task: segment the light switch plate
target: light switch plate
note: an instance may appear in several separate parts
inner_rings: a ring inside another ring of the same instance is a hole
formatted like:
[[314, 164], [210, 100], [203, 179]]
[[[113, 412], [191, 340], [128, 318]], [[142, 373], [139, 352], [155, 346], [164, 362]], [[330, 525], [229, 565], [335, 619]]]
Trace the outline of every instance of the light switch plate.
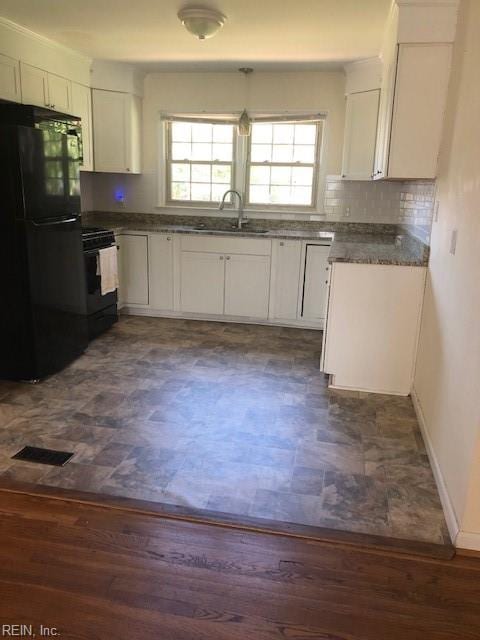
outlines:
[[450, 253], [455, 256], [457, 241], [458, 233], [458, 229], [453, 229], [451, 234], [450, 249]]

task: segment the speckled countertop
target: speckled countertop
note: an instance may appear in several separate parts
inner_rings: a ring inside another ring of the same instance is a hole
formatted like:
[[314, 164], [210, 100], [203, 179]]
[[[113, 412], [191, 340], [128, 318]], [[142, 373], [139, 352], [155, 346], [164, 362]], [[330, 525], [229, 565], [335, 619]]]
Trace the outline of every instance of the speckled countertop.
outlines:
[[424, 266], [428, 265], [429, 247], [420, 241], [394, 225], [377, 224], [306, 222], [252, 219], [245, 230], [239, 231], [232, 229], [233, 219], [184, 216], [183, 217], [145, 214], [134, 214], [93, 212], [83, 216], [83, 225], [88, 226], [103, 226], [113, 230], [116, 234], [127, 231], [134, 232], [157, 232], [185, 234], [274, 239], [324, 240], [331, 243], [329, 262], [338, 262], [411, 266]]

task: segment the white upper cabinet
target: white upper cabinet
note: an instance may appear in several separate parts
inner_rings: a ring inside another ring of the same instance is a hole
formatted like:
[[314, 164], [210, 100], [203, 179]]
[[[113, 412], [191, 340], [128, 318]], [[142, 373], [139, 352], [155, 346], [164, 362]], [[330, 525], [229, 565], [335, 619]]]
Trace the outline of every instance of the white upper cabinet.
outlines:
[[21, 75], [22, 97], [22, 103], [49, 108], [64, 113], [70, 113], [72, 105], [71, 100], [71, 81], [55, 74], [51, 74], [44, 70], [22, 62], [20, 63]]
[[346, 103], [346, 116], [342, 168], [342, 177], [354, 180], [370, 180], [373, 176], [375, 157], [375, 152], [380, 91], [378, 88], [373, 90], [354, 93], [347, 96]]
[[48, 73], [47, 76], [49, 108], [64, 113], [70, 113], [72, 109], [71, 92], [71, 81], [55, 74]]
[[81, 118], [82, 137], [83, 157], [83, 161], [80, 170], [89, 171], [93, 171], [93, 142], [92, 121], [91, 98], [91, 91], [89, 87], [76, 83], [72, 83], [71, 90], [71, 100], [72, 104], [71, 109], [72, 115], [77, 116]]
[[20, 62], [22, 96], [22, 102], [26, 104], [44, 107], [49, 107], [48, 85], [47, 72], [42, 69]]
[[7, 56], [0, 54], [0, 98], [6, 100], [21, 102], [20, 76], [20, 70], [19, 61]]
[[92, 89], [93, 107], [93, 119], [95, 171], [101, 172], [124, 173], [140, 173], [140, 152], [141, 100], [138, 96], [121, 92]]
[[435, 178], [437, 169], [437, 162], [443, 125], [451, 63], [452, 46], [448, 44], [401, 44], [398, 48], [395, 89], [388, 161], [387, 177], [396, 178]]

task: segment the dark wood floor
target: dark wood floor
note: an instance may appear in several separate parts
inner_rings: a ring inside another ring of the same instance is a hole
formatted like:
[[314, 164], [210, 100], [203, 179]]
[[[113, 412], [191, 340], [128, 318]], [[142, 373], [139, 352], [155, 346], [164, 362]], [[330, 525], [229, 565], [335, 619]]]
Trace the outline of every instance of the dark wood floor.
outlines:
[[40, 625], [56, 627], [62, 638], [81, 640], [272, 640], [276, 639], [299, 640], [467, 640], [480, 638], [480, 559], [460, 557], [445, 561], [376, 552], [362, 549], [159, 518], [130, 512], [0, 491], [0, 624], [33, 624], [38, 631]]

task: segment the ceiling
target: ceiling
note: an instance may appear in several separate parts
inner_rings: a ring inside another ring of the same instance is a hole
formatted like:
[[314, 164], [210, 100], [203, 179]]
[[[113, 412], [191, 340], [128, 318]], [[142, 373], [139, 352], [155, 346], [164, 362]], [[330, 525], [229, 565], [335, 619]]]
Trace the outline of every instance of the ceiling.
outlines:
[[[146, 69], [173, 70], [226, 70], [249, 64], [257, 70], [287, 68], [326, 68], [338, 66], [343, 62], [377, 55], [391, 0], [204, 0], [189, 2], [173, 0], [0, 0], [0, 15], [38, 33], [95, 58], [137, 63]], [[200, 5], [218, 9], [227, 16], [227, 23], [213, 39], [198, 41], [183, 28], [176, 15], [180, 7]]]

